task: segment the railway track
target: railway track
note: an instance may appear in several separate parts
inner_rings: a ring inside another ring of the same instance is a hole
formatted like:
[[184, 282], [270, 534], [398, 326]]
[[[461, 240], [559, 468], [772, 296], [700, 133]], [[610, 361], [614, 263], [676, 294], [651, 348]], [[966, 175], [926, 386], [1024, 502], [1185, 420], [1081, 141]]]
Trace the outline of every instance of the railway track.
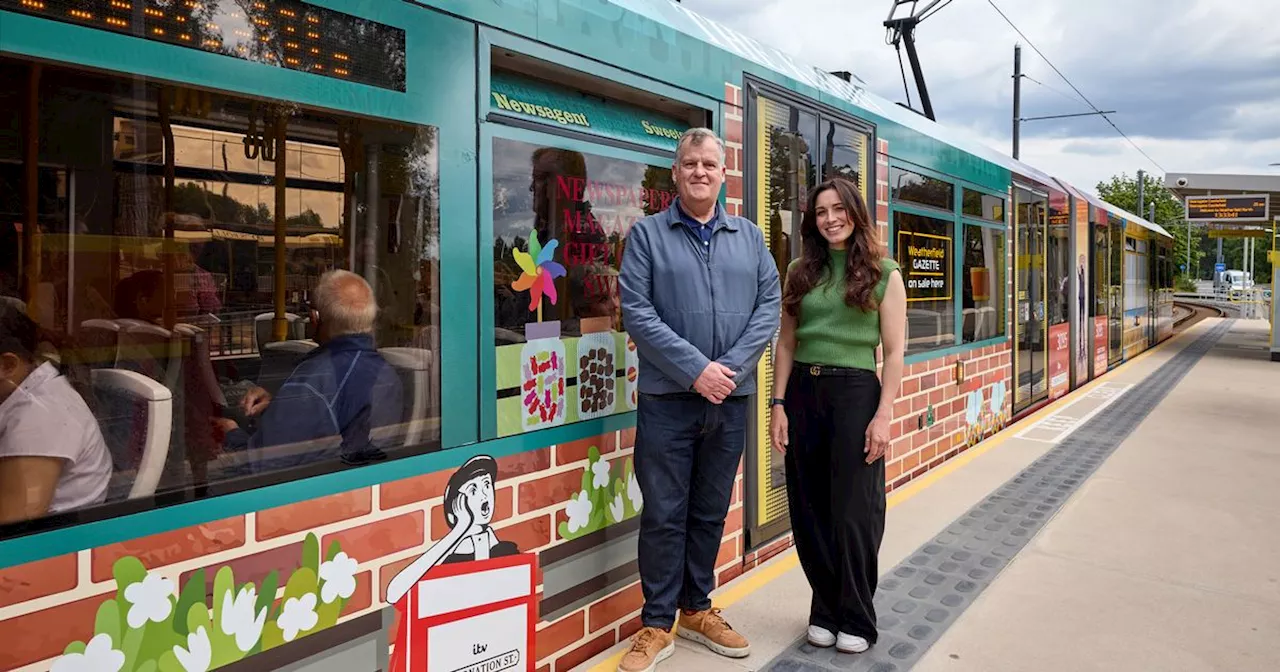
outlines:
[[1179, 331], [1187, 329], [1202, 320], [1213, 317], [1225, 317], [1225, 312], [1217, 307], [1181, 302], [1175, 302], [1173, 307], [1174, 315], [1174, 328]]

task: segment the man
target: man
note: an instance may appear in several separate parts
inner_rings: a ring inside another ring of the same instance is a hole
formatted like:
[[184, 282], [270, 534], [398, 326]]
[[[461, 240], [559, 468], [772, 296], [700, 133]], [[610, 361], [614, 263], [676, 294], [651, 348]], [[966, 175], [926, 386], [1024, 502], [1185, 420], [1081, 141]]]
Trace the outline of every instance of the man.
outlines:
[[744, 449], [750, 396], [755, 392], [754, 367], [779, 326], [781, 292], [777, 268], [766, 247], [762, 233], [751, 221], [726, 214], [717, 201], [725, 176], [723, 142], [708, 129], [687, 130], [678, 143], [673, 175], [679, 197], [669, 209], [639, 221], [629, 232], [619, 279], [624, 324], [639, 353], [639, 393], [635, 466], [644, 500], [639, 543], [639, 566], [645, 603], [641, 629], [619, 665], [620, 672], [646, 672], [675, 651], [671, 630], [679, 611], [679, 635], [726, 656], [740, 658], [749, 654], [749, 643], [712, 608], [709, 594], [715, 583], [714, 569], [737, 469]]
[[391, 366], [376, 352], [373, 334], [378, 308], [371, 287], [360, 275], [337, 269], [323, 274], [313, 295], [311, 317], [319, 347], [304, 356], [274, 397], [262, 388], [254, 388], [243, 397], [242, 407], [247, 416], [261, 415], [258, 432], [250, 435], [233, 420], [222, 418], [215, 421], [226, 434], [225, 443], [229, 451], [251, 451], [241, 470], [263, 472], [298, 466], [337, 456], [349, 464], [360, 464], [387, 457], [370, 436], [373, 429], [397, 424], [401, 421], [402, 403], [400, 382]]

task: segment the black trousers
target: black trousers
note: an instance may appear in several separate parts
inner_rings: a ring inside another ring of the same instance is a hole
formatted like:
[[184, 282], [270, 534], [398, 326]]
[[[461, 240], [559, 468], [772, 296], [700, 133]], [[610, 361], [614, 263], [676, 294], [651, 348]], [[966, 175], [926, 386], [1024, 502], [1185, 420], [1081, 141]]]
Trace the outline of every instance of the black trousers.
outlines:
[[884, 458], [867, 465], [864, 451], [867, 430], [878, 406], [881, 387], [878, 376], [871, 370], [816, 370], [808, 364], [796, 362], [786, 388], [785, 407], [789, 423], [789, 446], [784, 460], [790, 513], [798, 556], [813, 592], [809, 624], [865, 638], [870, 644], [877, 641], [876, 615], [873, 600], [878, 580], [878, 555], [884, 531], [886, 506]]

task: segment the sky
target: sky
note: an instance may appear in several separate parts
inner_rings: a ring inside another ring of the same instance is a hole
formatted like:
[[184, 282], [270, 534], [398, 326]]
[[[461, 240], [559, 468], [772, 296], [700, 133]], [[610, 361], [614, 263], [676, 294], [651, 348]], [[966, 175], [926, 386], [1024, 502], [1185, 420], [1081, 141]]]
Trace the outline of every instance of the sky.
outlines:
[[[1280, 4], [1278, 0], [993, 0], [1037, 48], [1100, 110], [1117, 110], [1110, 119], [1151, 158], [1145, 157], [1099, 116], [1025, 123], [1021, 131], [1021, 159], [1084, 190], [1095, 191], [1098, 183], [1121, 173], [1203, 172], [1280, 174], [1280, 134]], [[965, 128], [997, 150], [1011, 155], [1013, 50], [1022, 41], [1022, 68], [1027, 77], [1022, 86], [1022, 117], [1089, 112], [1090, 108], [985, 0], [955, 0], [917, 27], [918, 52], [938, 122]], [[684, 6], [827, 71], [850, 70], [865, 81], [872, 91], [893, 102], [906, 102], [896, 51], [886, 43], [883, 24], [893, 0], [681, 0]], [[920, 108], [904, 49], [903, 58], [914, 104]]]

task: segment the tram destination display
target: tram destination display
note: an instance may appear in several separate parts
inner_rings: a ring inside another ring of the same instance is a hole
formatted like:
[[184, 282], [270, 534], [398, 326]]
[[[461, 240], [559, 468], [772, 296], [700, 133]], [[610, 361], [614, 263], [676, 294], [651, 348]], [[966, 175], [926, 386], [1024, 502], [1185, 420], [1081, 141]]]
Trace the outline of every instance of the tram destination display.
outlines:
[[398, 91], [405, 92], [406, 71], [405, 30], [295, 0], [0, 0], [1, 9], [255, 62]]
[[1218, 196], [1186, 196], [1187, 220], [1193, 222], [1231, 221], [1253, 221], [1266, 222], [1269, 203], [1269, 196], [1265, 195]]
[[898, 242], [905, 279], [908, 302], [946, 300], [951, 298], [951, 288], [950, 284], [952, 265], [951, 254], [952, 242], [950, 237], [919, 233], [911, 231], [899, 231]]

